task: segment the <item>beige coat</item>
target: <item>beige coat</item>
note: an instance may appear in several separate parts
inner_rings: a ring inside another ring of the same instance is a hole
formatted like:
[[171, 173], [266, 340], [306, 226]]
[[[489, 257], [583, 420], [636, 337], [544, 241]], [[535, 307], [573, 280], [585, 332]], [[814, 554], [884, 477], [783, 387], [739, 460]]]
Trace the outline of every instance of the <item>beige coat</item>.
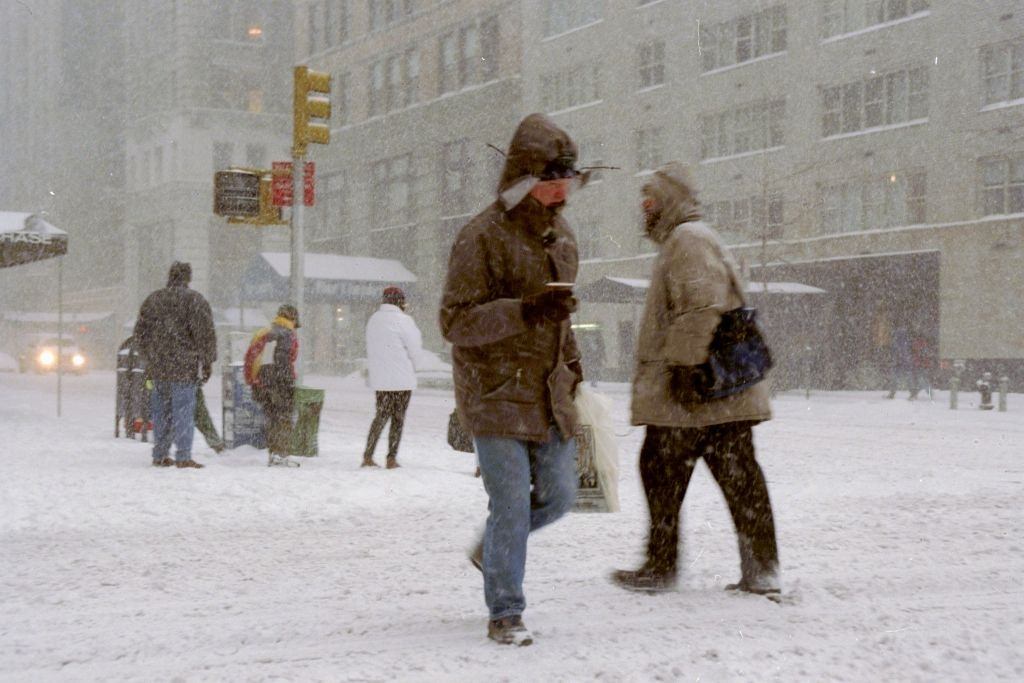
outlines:
[[685, 172], [674, 164], [656, 172], [643, 190], [663, 202], [662, 219], [649, 235], [659, 246], [645, 303], [637, 347], [637, 365], [633, 383], [632, 420], [633, 425], [694, 428], [739, 421], [763, 421], [771, 418], [767, 382], [761, 382], [738, 394], [700, 404], [684, 406], [673, 398], [669, 388], [671, 365], [699, 365], [707, 360], [709, 346], [722, 313], [743, 305], [738, 268], [715, 231], [699, 220], [699, 212]]
[[[563, 217], [528, 199], [507, 210], [500, 199], [472, 219], [459, 233], [452, 248], [440, 315], [440, 326], [445, 339], [453, 344], [453, 370], [457, 408], [461, 421], [474, 436], [494, 436], [546, 442], [551, 427], [556, 425], [564, 438], [572, 436], [578, 425], [571, 392], [577, 376], [567, 365], [580, 359], [569, 320], [528, 325], [520, 314], [522, 297], [543, 290], [549, 281], [574, 282], [578, 265], [577, 241]], [[513, 137], [499, 192], [524, 176], [538, 175], [546, 163], [560, 156], [575, 156], [576, 149], [569, 136], [544, 115], [534, 114], [524, 119]]]

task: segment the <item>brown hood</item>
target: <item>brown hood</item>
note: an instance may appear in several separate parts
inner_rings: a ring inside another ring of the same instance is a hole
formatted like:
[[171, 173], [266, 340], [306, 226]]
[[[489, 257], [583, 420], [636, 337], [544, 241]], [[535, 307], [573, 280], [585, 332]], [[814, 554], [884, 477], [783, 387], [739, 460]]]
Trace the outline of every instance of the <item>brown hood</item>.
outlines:
[[578, 153], [577, 147], [569, 135], [547, 116], [539, 113], [533, 113], [524, 118], [518, 126], [508, 147], [505, 164], [498, 188], [499, 193], [505, 190], [517, 180], [525, 176], [539, 177], [545, 166], [550, 162], [560, 157], [570, 157], [574, 162]]
[[696, 199], [696, 187], [688, 168], [677, 162], [670, 162], [658, 168], [643, 186], [642, 193], [654, 197], [663, 208], [658, 223], [647, 231], [651, 240], [659, 244], [663, 243], [676, 226], [683, 223], [701, 220], [700, 202]]

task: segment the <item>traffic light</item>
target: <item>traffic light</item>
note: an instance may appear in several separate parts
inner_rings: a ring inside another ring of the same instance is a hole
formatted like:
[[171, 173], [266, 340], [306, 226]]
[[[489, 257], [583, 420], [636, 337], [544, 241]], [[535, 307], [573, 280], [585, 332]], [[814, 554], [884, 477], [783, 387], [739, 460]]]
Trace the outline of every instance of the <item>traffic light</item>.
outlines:
[[[293, 131], [293, 157], [304, 157], [308, 143], [328, 144], [330, 139], [330, 129], [326, 122], [331, 112], [331, 104], [327, 96], [330, 92], [330, 74], [310, 70], [305, 66], [296, 66], [294, 70]], [[311, 118], [324, 120], [322, 122], [310, 122]]]

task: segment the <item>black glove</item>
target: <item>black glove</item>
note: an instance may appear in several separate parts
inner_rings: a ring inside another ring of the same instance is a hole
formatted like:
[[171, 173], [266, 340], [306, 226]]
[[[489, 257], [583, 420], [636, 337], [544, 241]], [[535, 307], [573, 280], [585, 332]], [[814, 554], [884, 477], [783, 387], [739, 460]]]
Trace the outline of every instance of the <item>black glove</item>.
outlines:
[[580, 360], [577, 359], [567, 363], [567, 367], [575, 374], [570, 395], [575, 396], [577, 388], [584, 378], [582, 366]]
[[205, 384], [212, 376], [212, 364], [207, 363], [202, 366], [201, 371], [201, 383]]
[[685, 405], [694, 405], [705, 401], [705, 391], [710, 387], [710, 378], [704, 365], [690, 366], [674, 365], [669, 367], [670, 377], [669, 384], [670, 395], [677, 401]]
[[570, 289], [544, 289], [546, 290], [522, 297], [521, 310], [524, 321], [531, 325], [537, 325], [544, 321], [559, 322], [568, 318], [576, 309], [576, 301]]

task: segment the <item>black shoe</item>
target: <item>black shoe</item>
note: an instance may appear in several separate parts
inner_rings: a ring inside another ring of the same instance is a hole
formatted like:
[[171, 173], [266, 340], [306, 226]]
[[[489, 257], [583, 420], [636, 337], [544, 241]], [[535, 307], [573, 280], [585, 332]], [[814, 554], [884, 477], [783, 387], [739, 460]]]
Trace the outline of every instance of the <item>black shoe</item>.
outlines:
[[152, 462], [152, 467], [170, 467], [175, 465], [175, 460], [170, 457], [165, 457], [158, 460], [154, 459]]
[[645, 564], [636, 570], [617, 570], [611, 573], [611, 578], [613, 582], [624, 589], [637, 592], [654, 593], [668, 592], [675, 589], [677, 577], [675, 570], [663, 571], [657, 571]]
[[525, 646], [532, 644], [533, 640], [532, 635], [522, 622], [521, 616], [517, 615], [498, 619], [490, 620], [488, 624], [488, 638], [500, 644], [510, 645]]
[[768, 576], [751, 579], [742, 579], [736, 583], [728, 584], [724, 587], [726, 591], [737, 591], [766, 596], [777, 596], [781, 595], [781, 590], [778, 579], [774, 576]]

